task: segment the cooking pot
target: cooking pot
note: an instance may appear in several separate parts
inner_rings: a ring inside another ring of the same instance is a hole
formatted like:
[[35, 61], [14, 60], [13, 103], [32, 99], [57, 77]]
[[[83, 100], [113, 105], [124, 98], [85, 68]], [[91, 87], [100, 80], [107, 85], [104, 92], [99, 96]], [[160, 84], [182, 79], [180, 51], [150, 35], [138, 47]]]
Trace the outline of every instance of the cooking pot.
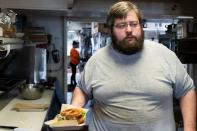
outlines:
[[38, 84], [23, 84], [23, 85], [19, 87], [20, 96], [24, 99], [29, 100], [33, 100], [41, 98], [42, 94], [43, 94], [44, 90], [43, 86]]

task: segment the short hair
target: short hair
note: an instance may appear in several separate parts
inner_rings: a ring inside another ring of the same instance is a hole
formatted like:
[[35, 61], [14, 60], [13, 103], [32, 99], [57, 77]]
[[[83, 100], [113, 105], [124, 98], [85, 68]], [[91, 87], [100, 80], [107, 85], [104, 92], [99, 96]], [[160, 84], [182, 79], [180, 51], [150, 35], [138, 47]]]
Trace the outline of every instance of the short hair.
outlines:
[[80, 43], [74, 40], [72, 44], [74, 47], [74, 45], [78, 45]]
[[120, 1], [122, 2], [118, 2], [111, 6], [111, 7], [108, 12], [106, 20], [106, 25], [107, 23], [108, 28], [112, 29], [113, 25], [114, 27], [114, 22], [116, 18], [120, 18], [121, 19], [125, 17], [126, 17], [127, 13], [132, 10], [133, 11], [135, 12], [137, 16], [140, 23], [142, 22], [142, 16], [140, 11], [136, 5], [128, 1]]

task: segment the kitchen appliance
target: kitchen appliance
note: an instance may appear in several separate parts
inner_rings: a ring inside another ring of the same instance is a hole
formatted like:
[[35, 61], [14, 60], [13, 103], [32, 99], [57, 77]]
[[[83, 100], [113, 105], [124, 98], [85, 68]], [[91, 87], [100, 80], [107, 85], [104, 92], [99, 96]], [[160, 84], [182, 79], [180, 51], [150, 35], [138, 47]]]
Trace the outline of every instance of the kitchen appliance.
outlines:
[[7, 44], [0, 44], [0, 48], [4, 46], [9, 45], [17, 48], [11, 48], [9, 54], [5, 57], [1, 59], [0, 60], [0, 96], [2, 96], [7, 93], [11, 91], [11, 90], [19, 87], [23, 84], [36, 84], [42, 82], [46, 80], [46, 49], [38, 48], [34, 45], [24, 45], [23, 44], [21, 48], [18, 48], [20, 44], [13, 44], [15, 43], [10, 44], [6, 43]]
[[1, 98], [10, 92], [14, 89], [23, 84], [26, 82], [25, 79], [20, 78], [16, 77], [12, 77], [11, 75], [6, 75], [5, 71], [6, 73], [10, 72], [10, 70], [8, 70], [8, 66], [13, 62], [16, 57], [16, 55], [21, 51], [19, 51], [22, 47], [22, 43], [20, 43], [24, 41], [17, 39], [6, 38], [0, 37], [0, 49], [1, 47], [0, 54], [0, 96]]
[[197, 63], [197, 38], [184, 38], [186, 39], [181, 39], [177, 40], [177, 49], [176, 53], [179, 58], [180, 59], [182, 63], [187, 64], [192, 64]]
[[14, 89], [15, 89], [23, 85], [23, 83], [24, 85], [26, 81], [23, 79], [8, 78], [0, 78], [0, 86], [1, 84], [0, 89], [0, 97], [2, 97]]
[[175, 52], [176, 48], [176, 34], [172, 32], [168, 32], [168, 33], [160, 35], [159, 36], [159, 43], [161, 43], [169, 49]]
[[[46, 79], [46, 49], [37, 48], [34, 46], [24, 46], [23, 48], [15, 52], [13, 55], [11, 54], [4, 60], [2, 60], [2, 65], [1, 63], [0, 65], [0, 70], [1, 76], [4, 75], [2, 76], [8, 77], [21, 79], [25, 79], [27, 83], [33, 84], [38, 83], [41, 81], [47, 80]], [[3, 64], [7, 64], [3, 67], [2, 68]], [[8, 61], [7, 63], [5, 62]]]

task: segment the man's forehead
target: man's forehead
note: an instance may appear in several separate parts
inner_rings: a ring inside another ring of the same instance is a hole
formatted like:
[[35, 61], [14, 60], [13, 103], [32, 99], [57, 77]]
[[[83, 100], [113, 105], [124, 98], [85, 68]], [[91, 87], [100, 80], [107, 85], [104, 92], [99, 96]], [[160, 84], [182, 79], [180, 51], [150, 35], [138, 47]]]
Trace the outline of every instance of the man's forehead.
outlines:
[[130, 11], [122, 18], [116, 18], [114, 22], [116, 23], [117, 22], [132, 21], [139, 21], [139, 20], [136, 13], [134, 11]]

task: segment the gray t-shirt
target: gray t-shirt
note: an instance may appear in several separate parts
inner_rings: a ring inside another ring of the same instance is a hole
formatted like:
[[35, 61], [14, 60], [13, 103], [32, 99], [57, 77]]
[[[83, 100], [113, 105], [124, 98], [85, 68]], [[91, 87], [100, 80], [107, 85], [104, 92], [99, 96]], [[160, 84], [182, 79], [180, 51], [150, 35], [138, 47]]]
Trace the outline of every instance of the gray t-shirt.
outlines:
[[162, 45], [154, 42], [145, 40], [144, 47], [142, 51], [133, 55], [124, 55], [117, 52], [109, 45], [99, 50], [90, 58], [81, 74], [81, 78], [78, 83], [80, 88], [84, 91], [89, 98], [93, 98], [93, 103], [91, 115], [92, 115], [92, 119], [89, 125], [89, 130], [92, 131], [175, 131], [175, 125], [173, 113], [173, 96], [179, 98], [184, 95], [190, 90], [194, 88], [193, 82], [181, 63], [174, 53]]

